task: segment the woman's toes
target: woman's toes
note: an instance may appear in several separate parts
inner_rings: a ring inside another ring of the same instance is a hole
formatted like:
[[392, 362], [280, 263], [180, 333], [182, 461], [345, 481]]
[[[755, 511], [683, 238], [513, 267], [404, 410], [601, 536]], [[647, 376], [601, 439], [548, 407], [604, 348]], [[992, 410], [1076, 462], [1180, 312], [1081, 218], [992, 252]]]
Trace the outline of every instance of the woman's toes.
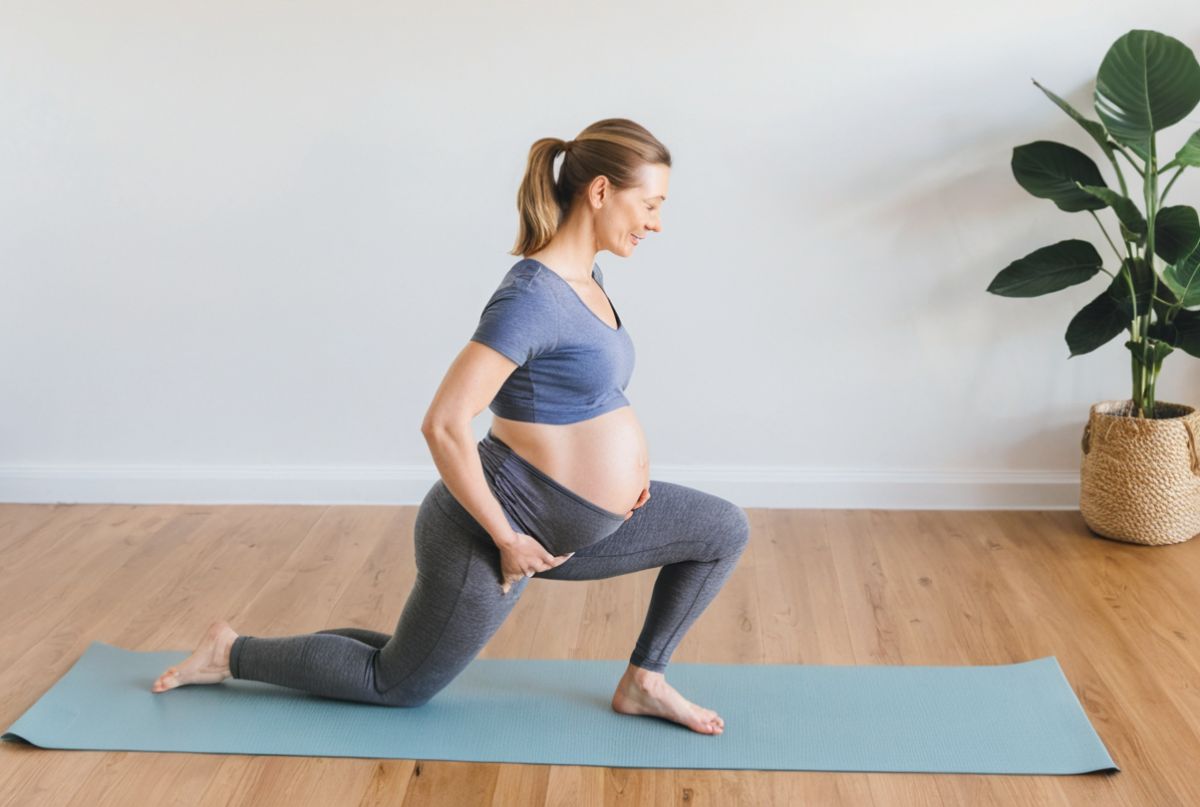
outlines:
[[162, 674], [156, 681], [152, 690], [158, 692], [173, 688], [177, 685], [177, 676], [178, 670], [175, 668], [171, 668]]

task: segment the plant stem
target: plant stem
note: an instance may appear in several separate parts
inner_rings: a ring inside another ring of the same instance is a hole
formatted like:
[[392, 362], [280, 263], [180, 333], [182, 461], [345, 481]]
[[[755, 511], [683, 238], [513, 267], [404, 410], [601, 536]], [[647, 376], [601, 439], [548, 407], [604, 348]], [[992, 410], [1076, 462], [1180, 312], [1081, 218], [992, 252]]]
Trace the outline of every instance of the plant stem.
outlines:
[[[1167, 194], [1176, 180], [1183, 171], [1186, 166], [1181, 164], [1173, 177], [1169, 181], [1160, 198], [1160, 205], [1165, 199]], [[1167, 170], [1165, 166], [1163, 170]]]
[[1122, 196], [1128, 196], [1127, 186], [1119, 165], [1113, 154], [1109, 153], [1108, 157], [1117, 176], [1121, 190]]
[[[1147, 235], [1145, 253], [1145, 261], [1152, 278], [1151, 302], [1157, 293], [1157, 273], [1154, 267], [1155, 246], [1154, 241], [1158, 194], [1157, 190], [1156, 139], [1153, 131], [1151, 131], [1148, 166], [1144, 176], [1145, 203], [1147, 208]], [[1154, 417], [1154, 395], [1155, 373], [1153, 368], [1148, 367], [1150, 339], [1142, 339], [1141, 381], [1140, 388], [1136, 390], [1140, 408], [1145, 407], [1149, 417]], [[1154, 311], [1152, 301], [1147, 307], [1143, 324], [1146, 334], [1151, 326], [1151, 318]]]
[[1113, 145], [1118, 152], [1125, 156], [1132, 166], [1144, 180], [1146, 175], [1145, 171], [1137, 165], [1134, 159], [1122, 145], [1113, 141], [1109, 141]]
[[1117, 257], [1119, 262], [1123, 260], [1120, 253], [1104, 227], [1102, 223], [1093, 210], [1089, 210], [1089, 212], [1096, 221], [1101, 230]]

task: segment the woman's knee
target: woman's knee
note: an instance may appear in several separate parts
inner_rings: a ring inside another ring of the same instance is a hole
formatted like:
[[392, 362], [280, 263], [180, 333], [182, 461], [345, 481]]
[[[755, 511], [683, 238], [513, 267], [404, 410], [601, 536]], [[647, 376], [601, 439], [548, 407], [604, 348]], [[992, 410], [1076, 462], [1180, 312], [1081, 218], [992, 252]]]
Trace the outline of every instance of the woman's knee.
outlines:
[[425, 705], [434, 696], [430, 694], [416, 693], [401, 689], [398, 689], [387, 692], [381, 696], [381, 703], [386, 706], [400, 708], [413, 708]]
[[450, 682], [434, 681], [429, 679], [421, 680], [415, 677], [407, 681], [391, 686], [384, 690], [378, 691], [378, 703], [391, 707], [412, 708], [424, 705]]
[[676, 511], [685, 513], [688, 520], [687, 532], [708, 536], [711, 546], [715, 545], [715, 553], [717, 557], [741, 554], [748, 542], [750, 533], [749, 518], [743, 509], [734, 503], [715, 494], [681, 487], [681, 502], [676, 505]]
[[724, 536], [730, 551], [739, 554], [744, 550], [748, 542], [750, 533], [750, 523], [747, 515], [743, 509], [737, 505], [726, 500], [725, 502], [726, 508]]

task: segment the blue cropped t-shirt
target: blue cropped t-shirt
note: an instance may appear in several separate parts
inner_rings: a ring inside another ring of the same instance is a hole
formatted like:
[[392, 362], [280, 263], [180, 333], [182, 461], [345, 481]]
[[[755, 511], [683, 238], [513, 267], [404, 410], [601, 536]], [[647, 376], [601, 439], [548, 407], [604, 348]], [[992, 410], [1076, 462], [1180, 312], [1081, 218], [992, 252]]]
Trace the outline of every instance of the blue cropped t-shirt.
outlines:
[[[488, 407], [495, 414], [512, 420], [557, 424], [565, 424], [585, 420], [630, 404], [624, 393], [636, 362], [633, 341], [609, 299], [618, 326], [615, 330], [595, 314], [564, 278], [537, 260], [525, 258], [512, 265], [485, 306], [471, 340], [490, 346], [518, 364]], [[603, 275], [597, 264], [591, 273], [603, 290]]]

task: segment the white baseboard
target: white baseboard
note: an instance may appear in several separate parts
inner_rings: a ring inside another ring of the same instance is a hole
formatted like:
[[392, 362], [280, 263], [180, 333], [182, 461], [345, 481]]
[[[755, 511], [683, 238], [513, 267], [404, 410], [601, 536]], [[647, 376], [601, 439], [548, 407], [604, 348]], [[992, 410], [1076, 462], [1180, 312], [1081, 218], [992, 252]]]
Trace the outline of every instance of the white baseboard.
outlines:
[[[438, 476], [433, 465], [366, 467], [292, 466], [199, 467], [179, 466], [0, 466], [0, 503], [236, 504], [290, 504], [313, 505], [349, 504], [418, 505]], [[652, 478], [687, 485], [721, 496], [745, 508], [831, 509], [1028, 510], [1075, 510], [1079, 507], [1079, 471], [955, 471], [836, 469], [769, 466], [675, 466], [658, 464], [652, 468]]]

